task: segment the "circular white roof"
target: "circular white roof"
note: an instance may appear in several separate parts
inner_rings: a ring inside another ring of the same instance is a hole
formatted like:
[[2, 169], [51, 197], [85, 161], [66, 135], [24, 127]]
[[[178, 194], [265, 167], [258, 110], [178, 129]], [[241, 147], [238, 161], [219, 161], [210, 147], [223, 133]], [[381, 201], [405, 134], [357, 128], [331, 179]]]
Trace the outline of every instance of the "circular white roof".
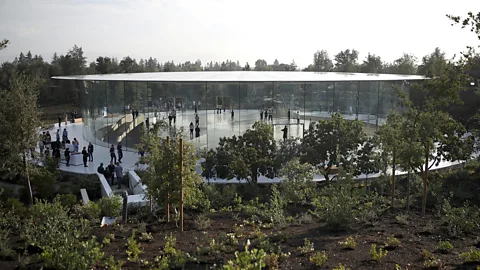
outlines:
[[423, 80], [427, 77], [416, 75], [382, 74], [362, 73], [321, 72], [312, 72], [262, 71], [225, 71], [221, 72], [217, 71], [200, 71], [198, 72], [165, 72], [143, 73], [98, 74], [91, 75], [55, 76], [51, 79], [64, 80], [95, 81], [122, 81], [155, 82], [183, 82], [188, 83], [215, 82], [330, 82], [353, 81], [392, 81], [415, 80]]

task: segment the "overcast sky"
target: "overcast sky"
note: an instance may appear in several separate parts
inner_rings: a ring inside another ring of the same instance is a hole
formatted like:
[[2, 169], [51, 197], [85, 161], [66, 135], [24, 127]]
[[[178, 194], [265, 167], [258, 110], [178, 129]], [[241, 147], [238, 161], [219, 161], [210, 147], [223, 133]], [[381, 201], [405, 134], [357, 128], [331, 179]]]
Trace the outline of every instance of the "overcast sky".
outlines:
[[205, 63], [209, 61], [239, 60], [242, 65], [246, 62], [253, 63], [260, 58], [272, 63], [276, 58], [281, 62], [289, 63], [293, 59], [302, 68], [311, 63], [315, 51], [325, 49], [332, 56], [341, 50], [355, 47], [360, 53], [360, 59], [364, 58], [368, 52], [379, 55], [386, 61], [393, 61], [405, 53], [412, 53], [420, 57], [431, 52], [438, 46], [450, 56], [463, 50], [468, 45], [476, 45], [480, 43], [471, 32], [452, 26], [445, 14], [464, 15], [469, 11], [480, 12], [480, 0], [361, 0], [171, 0], [0, 0], [0, 38], [8, 38], [11, 43], [7, 49], [0, 52], [0, 61], [11, 60], [21, 52], [30, 50], [34, 54], [40, 54], [49, 62], [54, 52], [64, 54], [75, 44], [82, 47], [89, 62], [100, 56], [108, 56], [122, 58], [127, 55], [136, 58], [156, 57], [161, 62], [172, 60], [177, 62], [201, 60]]

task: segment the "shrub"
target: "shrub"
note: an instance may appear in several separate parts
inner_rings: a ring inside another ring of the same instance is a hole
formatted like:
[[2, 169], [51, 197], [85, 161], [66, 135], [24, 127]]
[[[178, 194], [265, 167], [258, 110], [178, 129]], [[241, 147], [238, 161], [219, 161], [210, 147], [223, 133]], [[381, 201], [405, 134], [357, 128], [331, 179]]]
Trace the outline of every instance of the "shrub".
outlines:
[[77, 198], [75, 195], [71, 194], [60, 194], [55, 197], [55, 200], [58, 200], [62, 206], [66, 207], [69, 209], [71, 209], [74, 205], [78, 203]]
[[440, 241], [439, 243], [438, 250], [444, 253], [447, 253], [454, 248], [452, 244], [448, 241]]
[[398, 224], [405, 225], [409, 225], [408, 215], [402, 214], [400, 215], [395, 216], [395, 219]]
[[393, 236], [391, 236], [387, 237], [387, 239], [386, 244], [385, 242], [386, 247], [394, 249], [392, 248], [394, 248], [398, 247], [400, 244], [401, 243], [400, 240], [399, 240]]
[[307, 254], [314, 251], [314, 244], [310, 242], [311, 241], [307, 238], [305, 238], [304, 241], [304, 245], [299, 247], [297, 247], [297, 251], [298, 251], [302, 254]]
[[445, 199], [441, 207], [440, 212], [440, 218], [442, 222], [446, 225], [449, 233], [454, 236], [465, 233], [470, 233], [480, 228], [480, 210], [476, 206], [471, 206], [467, 203], [464, 204], [464, 207], [452, 207], [447, 199]]
[[423, 249], [422, 251], [423, 263], [424, 267], [427, 268], [439, 268], [441, 265], [441, 260], [437, 258], [427, 250]]
[[346, 249], [352, 249], [352, 250], [356, 247], [357, 243], [356, 242], [352, 236], [348, 236], [350, 237], [347, 237], [345, 241], [342, 241], [338, 243], [340, 244]]
[[287, 204], [286, 200], [285, 199], [278, 189], [277, 185], [275, 183], [272, 187], [271, 192], [270, 201], [266, 210], [261, 212], [263, 216], [269, 220], [273, 223], [278, 224], [284, 223], [286, 222], [285, 213], [285, 208]]
[[332, 269], [335, 270], [349, 270], [349, 268], [346, 268], [342, 263], [338, 263], [340, 264]]
[[317, 252], [309, 258], [310, 262], [312, 262], [315, 266], [320, 267], [324, 265], [328, 258], [328, 257], [325, 251], [320, 251], [322, 252]]
[[140, 248], [141, 247], [139, 243], [138, 244], [135, 238], [136, 231], [135, 228], [132, 232], [131, 236], [128, 238], [127, 243], [127, 249], [126, 253], [128, 257], [128, 261], [135, 262], [137, 262], [139, 258], [139, 256], [142, 252]]
[[195, 225], [195, 227], [199, 230], [204, 230], [210, 227], [211, 223], [211, 219], [206, 216], [207, 215], [201, 214], [197, 216], [194, 221]]
[[15, 253], [11, 247], [11, 246], [9, 243], [9, 239], [8, 237], [10, 233], [10, 230], [0, 230], [0, 257], [8, 259], [11, 259]]
[[104, 256], [100, 249], [101, 245], [97, 242], [95, 237], [85, 241], [81, 241], [82, 238], [88, 235], [90, 229], [88, 221], [81, 219], [74, 219], [69, 216], [66, 208], [61, 205], [57, 200], [52, 203], [38, 201], [29, 208], [29, 214], [24, 223], [21, 234], [27, 245], [32, 245], [42, 249], [41, 257], [46, 267], [58, 269], [88, 269], [95, 265]]
[[102, 216], [111, 217], [116, 217], [121, 216], [122, 207], [123, 205], [123, 201], [121, 197], [117, 195], [114, 195], [110, 197], [104, 197], [99, 200], [97, 204], [99, 205], [101, 214]]
[[472, 248], [470, 251], [461, 253], [459, 256], [459, 258], [463, 260], [465, 262], [470, 263], [474, 262], [479, 263], [480, 261], [480, 251]]
[[253, 270], [254, 269], [263, 269], [266, 265], [265, 261], [267, 254], [262, 250], [252, 249], [254, 250], [249, 250], [248, 244], [245, 248], [245, 251], [241, 252], [237, 251], [235, 253], [235, 260], [229, 260], [227, 264], [223, 266], [223, 270], [236, 270], [245, 269], [245, 270], [249, 269]]
[[72, 209], [74, 218], [75, 217], [81, 218], [85, 218], [89, 220], [99, 219], [100, 218], [101, 210], [99, 206], [99, 205], [92, 201], [90, 201], [86, 204], [78, 204], [74, 205]]
[[377, 248], [376, 244], [372, 244], [371, 247], [370, 251], [370, 255], [371, 259], [379, 263], [387, 256], [388, 252], [382, 248]]

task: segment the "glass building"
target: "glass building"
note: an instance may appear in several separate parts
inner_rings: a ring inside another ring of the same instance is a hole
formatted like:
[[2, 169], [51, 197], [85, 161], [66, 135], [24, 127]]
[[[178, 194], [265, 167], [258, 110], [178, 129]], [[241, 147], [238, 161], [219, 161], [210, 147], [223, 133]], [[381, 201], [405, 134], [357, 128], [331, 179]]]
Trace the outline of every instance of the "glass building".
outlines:
[[[190, 141], [198, 148], [216, 148], [221, 137], [237, 135], [241, 135], [257, 121], [265, 121], [273, 126], [275, 139], [281, 139], [283, 135], [282, 129], [287, 125], [288, 137], [302, 137], [310, 122], [330, 118], [332, 113], [339, 112], [347, 119], [357, 119], [364, 122], [367, 134], [371, 133], [384, 123], [395, 102], [395, 88], [408, 92], [410, 82], [426, 79], [422, 76], [408, 75], [350, 73], [278, 72], [249, 72], [171, 72], [65, 76], [52, 78], [59, 80], [73, 80], [78, 91], [84, 127], [84, 138], [94, 144], [107, 147], [112, 144], [121, 143], [127, 151], [135, 151], [135, 146], [140, 140], [141, 130], [148, 120], [150, 126], [161, 120], [169, 121], [169, 116], [172, 116], [172, 126], [185, 129], [185, 139]], [[189, 133], [191, 123], [200, 128], [198, 138], [194, 132], [192, 140]]]

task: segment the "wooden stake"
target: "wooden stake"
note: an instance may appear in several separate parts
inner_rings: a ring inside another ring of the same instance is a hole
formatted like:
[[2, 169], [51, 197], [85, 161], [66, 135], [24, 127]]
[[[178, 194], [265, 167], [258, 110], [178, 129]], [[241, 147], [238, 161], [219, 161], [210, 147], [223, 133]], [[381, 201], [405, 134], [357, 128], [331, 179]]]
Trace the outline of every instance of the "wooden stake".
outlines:
[[[170, 194], [171, 193], [167, 192], [166, 205], [166, 209], [167, 221], [169, 224], [170, 220], [170, 206], [169, 202]], [[166, 141], [167, 146], [171, 145], [170, 144], [170, 138], [171, 137], [167, 136]], [[168, 186], [167, 184], [167, 188], [171, 188]]]
[[184, 196], [183, 191], [183, 140], [181, 137], [179, 140], [179, 144], [180, 150], [179, 148], [180, 156], [180, 163], [179, 167], [180, 171], [180, 210], [181, 228], [182, 233], [184, 230], [184, 204], [183, 199], [184, 201], [183, 194]]

